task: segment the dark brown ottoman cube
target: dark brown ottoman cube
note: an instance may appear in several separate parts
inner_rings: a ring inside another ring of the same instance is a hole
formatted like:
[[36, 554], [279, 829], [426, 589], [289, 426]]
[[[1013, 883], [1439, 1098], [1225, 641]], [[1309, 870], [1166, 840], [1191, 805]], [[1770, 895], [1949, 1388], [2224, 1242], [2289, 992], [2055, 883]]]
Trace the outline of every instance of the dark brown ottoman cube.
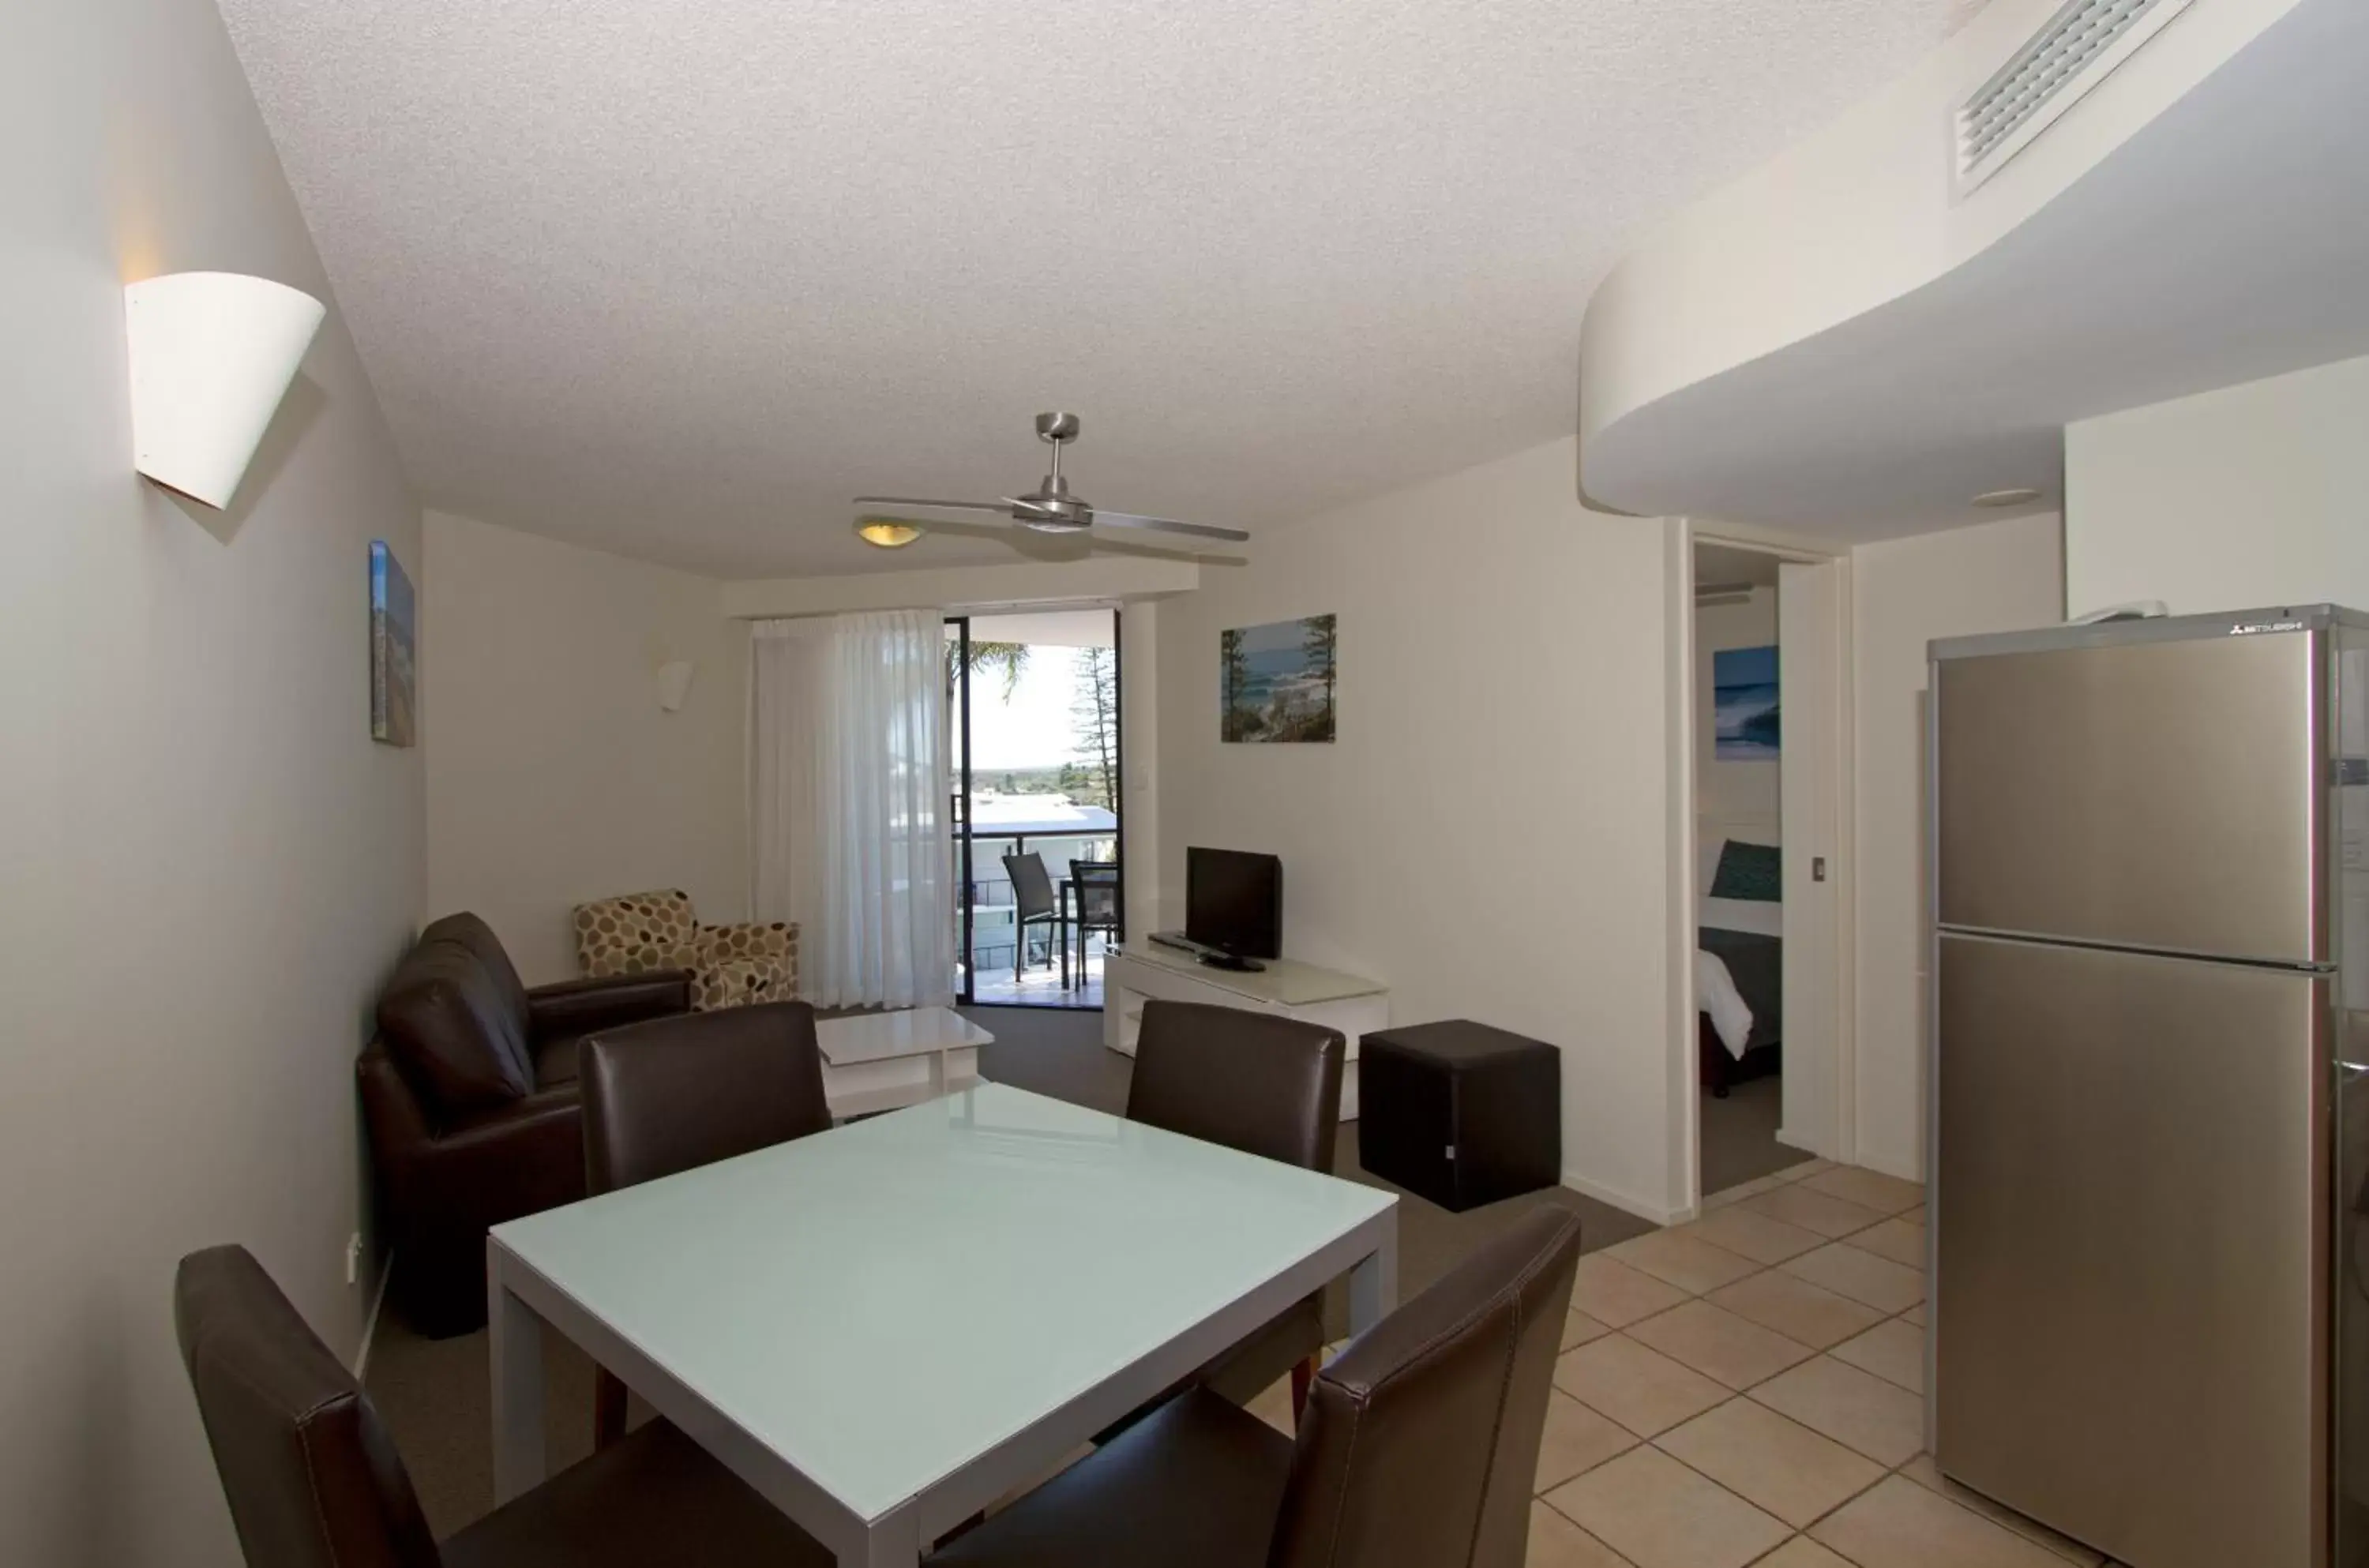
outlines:
[[1559, 1184], [1561, 1170], [1560, 1052], [1551, 1045], [1470, 1021], [1457, 1020], [1368, 1032], [1359, 1046], [1359, 1155], [1364, 1170], [1456, 1212]]

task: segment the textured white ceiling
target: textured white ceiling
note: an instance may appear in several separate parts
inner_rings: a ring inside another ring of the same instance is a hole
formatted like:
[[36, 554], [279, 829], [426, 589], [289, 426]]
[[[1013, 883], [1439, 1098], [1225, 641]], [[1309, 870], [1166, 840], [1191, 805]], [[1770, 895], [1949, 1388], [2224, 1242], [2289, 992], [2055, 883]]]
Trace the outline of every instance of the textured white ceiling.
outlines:
[[[1059, 406], [1085, 417], [1071, 475], [1097, 504], [1259, 529], [1494, 457], [1573, 429], [1578, 328], [1587, 292], [1641, 226], [1824, 121], [1947, 35], [1967, 0], [1100, 0], [1013, 6], [952, 0], [220, 0], [421, 498], [432, 506], [734, 577], [864, 569], [888, 563], [849, 534], [853, 493], [1008, 495], [1042, 471], [1029, 415]], [[1013, 558], [1000, 541], [933, 536], [894, 557], [899, 567]]]

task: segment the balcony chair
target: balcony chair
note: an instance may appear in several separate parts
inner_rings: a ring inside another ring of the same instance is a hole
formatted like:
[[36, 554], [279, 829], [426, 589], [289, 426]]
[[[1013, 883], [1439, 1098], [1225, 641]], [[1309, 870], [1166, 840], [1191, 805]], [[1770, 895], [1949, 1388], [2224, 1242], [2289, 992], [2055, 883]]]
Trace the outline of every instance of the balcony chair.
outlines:
[[1050, 928], [1047, 933], [1059, 949], [1063, 990], [1069, 987], [1069, 963], [1067, 910], [1057, 898], [1041, 855], [1035, 851], [1001, 857], [1014, 891], [1015, 906], [1014, 932], [1015, 941], [1014, 973], [1015, 985], [1024, 978], [1029, 926], [1041, 924]]
[[1089, 936], [1096, 931], [1116, 938], [1122, 930], [1118, 863], [1072, 860], [1069, 863], [1077, 905], [1073, 916], [1082, 982], [1087, 970]]

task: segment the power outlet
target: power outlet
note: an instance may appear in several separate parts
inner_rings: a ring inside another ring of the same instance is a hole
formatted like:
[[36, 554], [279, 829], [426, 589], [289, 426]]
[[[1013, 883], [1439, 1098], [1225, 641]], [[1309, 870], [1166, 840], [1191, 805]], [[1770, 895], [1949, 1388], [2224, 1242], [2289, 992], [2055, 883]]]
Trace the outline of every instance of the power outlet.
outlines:
[[345, 1276], [347, 1286], [352, 1287], [358, 1284], [364, 1239], [358, 1230], [350, 1235], [345, 1250]]

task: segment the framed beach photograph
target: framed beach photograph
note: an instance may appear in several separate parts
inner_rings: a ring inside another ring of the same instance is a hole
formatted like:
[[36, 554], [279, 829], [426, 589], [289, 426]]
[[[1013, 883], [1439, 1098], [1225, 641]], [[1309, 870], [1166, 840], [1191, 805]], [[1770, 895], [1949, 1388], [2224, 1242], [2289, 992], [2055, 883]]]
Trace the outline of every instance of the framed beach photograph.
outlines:
[[1221, 671], [1221, 739], [1227, 742], [1332, 742], [1335, 738], [1336, 615], [1326, 614], [1220, 632]]
[[371, 733], [374, 740], [399, 747], [412, 747], [416, 738], [416, 674], [417, 654], [416, 604], [413, 587], [384, 541], [372, 541], [370, 546], [370, 622], [372, 655]]
[[1723, 761], [1775, 760], [1780, 753], [1780, 723], [1777, 647], [1763, 647], [1718, 650], [1713, 652], [1714, 757]]

